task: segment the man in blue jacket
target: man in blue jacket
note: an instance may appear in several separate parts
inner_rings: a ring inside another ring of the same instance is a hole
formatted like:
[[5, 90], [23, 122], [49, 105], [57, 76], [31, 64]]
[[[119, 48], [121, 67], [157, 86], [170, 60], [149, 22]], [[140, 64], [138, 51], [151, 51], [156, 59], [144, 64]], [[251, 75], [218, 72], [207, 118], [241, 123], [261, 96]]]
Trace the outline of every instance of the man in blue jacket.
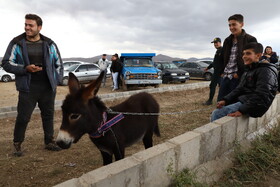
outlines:
[[53, 139], [54, 129], [53, 125], [54, 111], [54, 104], [57, 84], [62, 80], [63, 70], [62, 61], [56, 44], [50, 39], [40, 34], [42, 27], [42, 19], [38, 16], [34, 14], [27, 14], [25, 17], [25, 33], [22, 34], [14, 38], [10, 43], [2, 60], [2, 66], [7, 72], [14, 73], [16, 77], [16, 87], [19, 93], [17, 109], [17, 116], [14, 131], [14, 145], [15, 149], [14, 156], [21, 156], [22, 152], [21, 145], [24, 140], [26, 128], [37, 103], [40, 109], [44, 133], [45, 148], [49, 150], [56, 151], [60, 150]]

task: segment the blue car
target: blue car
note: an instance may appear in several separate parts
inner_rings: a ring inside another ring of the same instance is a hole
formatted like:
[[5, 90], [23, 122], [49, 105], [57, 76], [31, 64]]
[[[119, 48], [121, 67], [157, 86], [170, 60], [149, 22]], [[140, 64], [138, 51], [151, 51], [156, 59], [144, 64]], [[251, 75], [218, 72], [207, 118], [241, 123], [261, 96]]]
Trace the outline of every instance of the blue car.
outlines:
[[123, 64], [123, 67], [121, 75], [121, 81], [122, 87], [125, 91], [126, 90], [130, 87], [135, 86], [151, 86], [158, 87], [162, 82], [161, 75], [161, 71], [155, 67], [154, 66], [154, 62], [152, 61], [152, 57], [154, 57], [156, 53], [122, 53], [120, 58]]

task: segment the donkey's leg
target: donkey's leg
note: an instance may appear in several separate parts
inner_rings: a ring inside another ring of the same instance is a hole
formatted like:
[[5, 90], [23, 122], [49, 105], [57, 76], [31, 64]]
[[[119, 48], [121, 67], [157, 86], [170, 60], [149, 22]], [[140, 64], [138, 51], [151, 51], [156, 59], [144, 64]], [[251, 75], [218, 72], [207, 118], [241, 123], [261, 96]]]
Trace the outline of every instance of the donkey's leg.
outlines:
[[102, 151], [100, 151], [102, 155], [103, 161], [103, 165], [108, 165], [108, 164], [112, 163], [112, 155], [106, 152]]
[[120, 145], [116, 146], [115, 146], [113, 151], [114, 153], [115, 159], [116, 161], [124, 158], [125, 152], [124, 146]]
[[153, 146], [153, 142], [152, 135], [153, 137], [153, 132], [149, 133], [148, 133], [144, 136], [143, 141], [145, 148], [146, 149], [147, 149]]

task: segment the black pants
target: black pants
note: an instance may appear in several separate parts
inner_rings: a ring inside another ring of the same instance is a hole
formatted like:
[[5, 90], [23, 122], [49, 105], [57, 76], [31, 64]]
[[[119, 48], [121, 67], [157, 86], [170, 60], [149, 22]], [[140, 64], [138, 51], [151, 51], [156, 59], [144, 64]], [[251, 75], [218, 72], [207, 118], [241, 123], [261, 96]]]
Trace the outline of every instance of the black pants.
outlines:
[[218, 101], [222, 100], [225, 96], [232, 92], [238, 85], [239, 83], [239, 79], [235, 79], [235, 78], [230, 79], [227, 77], [221, 79], [221, 83], [218, 96]]
[[215, 74], [214, 73], [211, 79], [210, 85], [209, 86], [210, 90], [209, 94], [209, 98], [208, 100], [212, 102], [212, 101], [214, 97], [217, 85], [220, 84], [221, 77], [219, 76], [221, 75]]
[[[53, 141], [54, 127], [53, 128], [54, 112], [54, 104], [56, 92], [52, 91], [50, 88], [46, 89], [39, 88], [40, 84], [32, 88], [29, 93], [25, 92], [19, 92], [18, 104], [17, 109], [18, 114], [17, 115], [16, 122], [14, 130], [14, 142], [22, 142], [24, 141], [26, 129], [29, 122], [34, 109], [37, 103], [39, 108], [41, 112], [41, 115], [44, 133], [44, 140], [45, 144], [47, 144]], [[38, 87], [39, 89], [35, 88]]]

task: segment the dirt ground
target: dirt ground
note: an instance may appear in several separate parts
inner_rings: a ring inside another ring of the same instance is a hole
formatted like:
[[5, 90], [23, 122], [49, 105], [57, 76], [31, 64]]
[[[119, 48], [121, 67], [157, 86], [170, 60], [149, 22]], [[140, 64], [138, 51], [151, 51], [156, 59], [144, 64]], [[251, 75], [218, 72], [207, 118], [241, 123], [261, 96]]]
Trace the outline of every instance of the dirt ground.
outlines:
[[[12, 141], [15, 118], [10, 118], [0, 119], [1, 130], [0, 131], [0, 187], [13, 186], [13, 187], [22, 186], [52, 186], [72, 178], [77, 177], [94, 169], [102, 166], [102, 161], [100, 153], [94, 145], [85, 134], [80, 141], [72, 146], [69, 150], [64, 150], [57, 152], [48, 151], [44, 149], [43, 140], [43, 133], [40, 116], [39, 114], [34, 114], [29, 124], [26, 134], [26, 138], [23, 144], [24, 157], [14, 157], [12, 154], [13, 150]], [[161, 133], [161, 137], [154, 136], [154, 143], [159, 144], [171, 138], [209, 122], [209, 116], [214, 107], [206, 107], [201, 104], [207, 99], [208, 93], [208, 88], [194, 90], [174, 92], [169, 92], [153, 94], [156, 99], [160, 103], [161, 111], [164, 112], [187, 111], [197, 109], [205, 109], [202, 111], [188, 114], [174, 115], [164, 115], [159, 117], [159, 125]], [[0, 107], [9, 106], [16, 106], [17, 100], [17, 93], [15, 89], [14, 83], [0, 83], [1, 90], [0, 95]], [[135, 153], [144, 149], [143, 144], [140, 142], [126, 149], [126, 157]], [[68, 87], [59, 87], [57, 93], [57, 99], [63, 99], [68, 92]], [[55, 130], [56, 136], [61, 123], [61, 111], [55, 113]], [[109, 85], [105, 88], [101, 88], [99, 94], [112, 92]], [[123, 100], [106, 102], [106, 106], [111, 106]]]

